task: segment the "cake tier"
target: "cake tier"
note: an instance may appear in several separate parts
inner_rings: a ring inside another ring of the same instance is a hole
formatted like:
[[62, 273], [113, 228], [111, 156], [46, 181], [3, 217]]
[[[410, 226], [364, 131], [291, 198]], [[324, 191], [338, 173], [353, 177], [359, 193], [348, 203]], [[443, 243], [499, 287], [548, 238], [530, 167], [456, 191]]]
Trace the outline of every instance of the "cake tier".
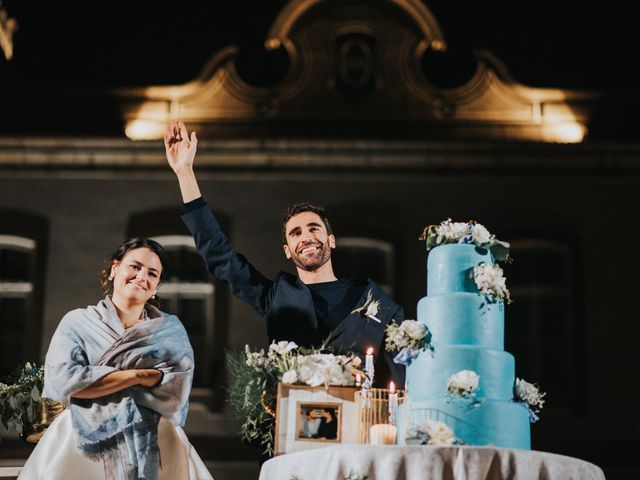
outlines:
[[485, 445], [490, 444], [506, 448], [530, 449], [530, 422], [528, 413], [525, 407], [520, 403], [487, 399], [477, 407], [471, 406], [470, 402], [459, 400], [451, 401], [445, 398], [422, 401], [411, 401], [411, 423], [414, 427], [427, 420], [433, 420], [445, 423], [453, 430], [455, 436], [467, 444], [474, 445]]
[[512, 399], [515, 377], [515, 364], [514, 357], [508, 352], [472, 346], [461, 345], [451, 346], [434, 344], [435, 352], [423, 352], [406, 370], [408, 394], [415, 400], [422, 400], [446, 397], [448, 377], [462, 370], [473, 370], [480, 378], [476, 396], [489, 399], [508, 400]]
[[478, 291], [474, 281], [470, 277], [474, 267], [481, 263], [494, 264], [493, 259], [489, 251], [469, 244], [450, 244], [437, 247], [430, 251], [427, 262], [427, 296], [458, 292], [468, 292], [477, 293]]
[[474, 345], [499, 350], [504, 350], [504, 306], [502, 302], [492, 304], [487, 302], [484, 296], [472, 293], [461, 292], [422, 298], [419, 302], [417, 308], [417, 319], [426, 324], [433, 336], [433, 342], [437, 345]]

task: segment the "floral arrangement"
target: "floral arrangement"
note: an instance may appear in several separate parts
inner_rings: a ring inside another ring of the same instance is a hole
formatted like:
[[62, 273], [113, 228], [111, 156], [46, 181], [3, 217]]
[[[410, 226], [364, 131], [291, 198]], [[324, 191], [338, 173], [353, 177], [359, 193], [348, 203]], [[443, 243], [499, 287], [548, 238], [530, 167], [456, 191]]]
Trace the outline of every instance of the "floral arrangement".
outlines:
[[475, 281], [477, 287], [480, 293], [486, 296], [490, 303], [494, 303], [500, 301], [504, 301], [508, 304], [512, 302], [509, 291], [506, 286], [506, 279], [500, 266], [496, 264], [491, 265], [483, 262], [475, 266], [471, 274], [471, 278]]
[[28, 362], [0, 381], [0, 415], [2, 424], [9, 432], [14, 431], [22, 435], [28, 425], [35, 423], [39, 416], [38, 406], [41, 396], [44, 378], [44, 368]]
[[447, 391], [450, 397], [458, 397], [467, 399], [475, 397], [479, 382], [480, 377], [474, 371], [468, 370], [462, 370], [448, 377], [447, 386]]
[[450, 218], [437, 225], [430, 225], [425, 228], [419, 239], [426, 241], [426, 247], [427, 251], [440, 245], [460, 243], [465, 244], [472, 244], [489, 250], [496, 261], [507, 261], [509, 257], [508, 251], [509, 247], [508, 243], [498, 240], [481, 224], [474, 221], [464, 222], [453, 222]]
[[430, 420], [427, 420], [414, 429], [415, 435], [420, 438], [422, 445], [439, 445], [443, 446], [450, 445], [462, 445], [465, 443], [457, 438], [449, 426], [442, 422]]
[[398, 364], [409, 366], [413, 360], [417, 358], [421, 351], [429, 350], [433, 351], [434, 349], [431, 343], [432, 334], [424, 323], [409, 319], [404, 321], [399, 325], [394, 321], [387, 325], [386, 332], [385, 349], [388, 351], [399, 351], [393, 361]]
[[544, 404], [543, 397], [547, 394], [540, 391], [537, 385], [529, 383], [522, 379], [516, 378], [514, 393], [515, 400], [521, 402], [528, 410], [531, 423], [536, 423], [539, 419], [538, 415]]
[[361, 361], [357, 355], [336, 355], [330, 352], [324, 346], [318, 349], [309, 349], [299, 346], [293, 342], [280, 341], [269, 346], [268, 350], [252, 351], [247, 345], [242, 353], [227, 352], [227, 362], [229, 369], [234, 375], [230, 383], [228, 399], [244, 422], [241, 428], [241, 435], [244, 441], [262, 449], [265, 454], [272, 455], [274, 439], [276, 395], [278, 383], [302, 384], [314, 387], [323, 385], [327, 387], [331, 385], [348, 386], [353, 385], [356, 374], [364, 378], [364, 373], [359, 369]]

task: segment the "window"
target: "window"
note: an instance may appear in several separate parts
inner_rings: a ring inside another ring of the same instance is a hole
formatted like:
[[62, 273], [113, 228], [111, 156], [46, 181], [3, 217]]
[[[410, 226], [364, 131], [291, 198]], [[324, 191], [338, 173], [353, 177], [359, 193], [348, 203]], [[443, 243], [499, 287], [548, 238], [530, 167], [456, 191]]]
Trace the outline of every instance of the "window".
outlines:
[[[193, 239], [180, 218], [183, 208], [163, 207], [130, 215], [126, 231], [127, 237], [144, 236], [158, 241], [166, 250], [169, 263], [166, 279], [160, 287], [158, 293], [161, 310], [177, 315], [185, 326], [194, 350], [196, 366], [193, 386], [190, 398], [192, 405], [203, 404], [211, 410], [218, 411], [224, 407], [225, 397], [226, 372], [224, 366], [224, 352], [227, 345], [228, 291], [222, 282], [217, 282], [207, 270], [203, 260], [197, 252]], [[216, 216], [224, 229], [228, 226], [227, 216], [217, 211]]]
[[578, 361], [582, 343], [582, 330], [577, 323], [574, 301], [574, 253], [567, 242], [544, 239], [521, 239], [511, 242], [510, 254], [515, 261], [504, 268], [508, 287], [514, 302], [507, 308], [505, 321], [506, 349], [516, 357], [516, 371], [518, 376], [530, 382], [538, 383], [553, 401], [554, 406], [574, 407], [578, 400], [576, 396], [579, 371], [577, 366], [583, 364]]
[[338, 237], [337, 242], [337, 247], [332, 253], [332, 263], [338, 277], [357, 278], [370, 278], [378, 284], [388, 295], [393, 295], [394, 291], [395, 262], [394, 249], [392, 243], [377, 238], [355, 237]]
[[29, 335], [34, 329], [36, 310], [35, 280], [36, 276], [36, 241], [25, 237], [9, 235], [0, 235], [0, 374], [4, 375], [15, 369], [21, 363], [27, 361], [38, 361], [37, 352], [40, 343], [39, 338], [39, 331], [34, 338]]
[[202, 260], [196, 250], [193, 238], [189, 236], [174, 235], [152, 237], [164, 247], [169, 258], [169, 265], [168, 274], [158, 291], [162, 310], [176, 315], [180, 318], [186, 329], [193, 347], [197, 366], [194, 379], [194, 387], [211, 387], [211, 380], [212, 354], [214, 342], [214, 308], [215, 288], [205, 268]]

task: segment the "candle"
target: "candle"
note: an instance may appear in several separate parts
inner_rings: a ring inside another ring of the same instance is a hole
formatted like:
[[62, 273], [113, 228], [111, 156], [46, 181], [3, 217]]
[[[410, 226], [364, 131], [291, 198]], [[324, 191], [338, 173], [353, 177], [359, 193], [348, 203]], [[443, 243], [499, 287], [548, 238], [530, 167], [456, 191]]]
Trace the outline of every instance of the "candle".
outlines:
[[393, 381], [389, 385], [389, 400], [388, 404], [389, 408], [389, 423], [395, 426], [396, 422], [396, 416], [398, 400], [398, 395], [395, 391], [395, 385]]
[[361, 377], [360, 373], [356, 373], [355, 381], [355, 385], [356, 387], [360, 387], [361, 385]]
[[386, 424], [375, 424], [370, 427], [370, 445], [381, 445], [396, 444], [396, 436], [397, 430], [394, 425]]
[[366, 375], [365, 384], [366, 388], [371, 388], [373, 384], [374, 373], [373, 352], [373, 348], [369, 347], [366, 352], [365, 363], [365, 371]]

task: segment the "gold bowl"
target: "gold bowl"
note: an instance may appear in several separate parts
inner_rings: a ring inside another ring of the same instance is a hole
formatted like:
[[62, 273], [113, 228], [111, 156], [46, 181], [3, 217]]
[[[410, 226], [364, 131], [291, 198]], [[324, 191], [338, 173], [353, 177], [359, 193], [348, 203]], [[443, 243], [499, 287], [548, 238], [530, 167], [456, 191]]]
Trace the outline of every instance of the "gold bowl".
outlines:
[[19, 435], [21, 440], [31, 444], [36, 444], [44, 434], [46, 430], [56, 417], [64, 410], [64, 406], [58, 401], [41, 399], [38, 404], [39, 410], [39, 417], [32, 423], [24, 422], [24, 431]]

